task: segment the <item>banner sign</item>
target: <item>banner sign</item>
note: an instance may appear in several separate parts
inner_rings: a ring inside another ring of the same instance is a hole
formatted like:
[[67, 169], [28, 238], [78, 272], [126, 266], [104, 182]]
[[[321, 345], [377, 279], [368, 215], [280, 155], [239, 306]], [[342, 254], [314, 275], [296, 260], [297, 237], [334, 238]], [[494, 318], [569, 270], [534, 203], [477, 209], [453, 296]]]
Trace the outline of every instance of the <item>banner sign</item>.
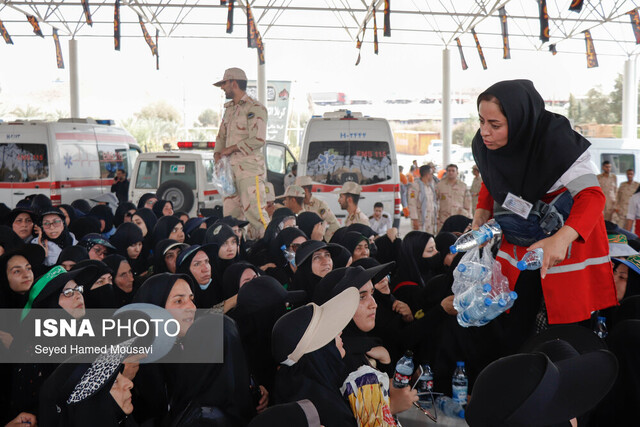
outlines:
[[468, 65], [467, 65], [459, 38], [457, 38], [455, 39], [458, 47], [459, 54], [460, 54], [462, 70], [466, 70], [468, 69]]
[[486, 62], [479, 40], [475, 31], [475, 29], [471, 29], [471, 32], [474, 38], [477, 48], [478, 53], [482, 64], [483, 69], [486, 70], [487, 66]]
[[510, 51], [508, 35], [507, 18], [505, 7], [504, 6], [499, 9], [499, 13], [501, 24], [503, 43], [503, 59], [510, 59]]
[[549, 26], [549, 19], [547, 7], [546, 0], [538, 0], [539, 6], [540, 33], [539, 37], [541, 41], [545, 42], [549, 41], [549, 33], [550, 35]]
[[[276, 141], [286, 143], [287, 139], [287, 133], [290, 104], [290, 99], [291, 81], [268, 81], [267, 86], [267, 103], [266, 107], [268, 112], [267, 131], [267, 140]], [[257, 100], [257, 82], [254, 80], [249, 80], [247, 87], [247, 94]]]

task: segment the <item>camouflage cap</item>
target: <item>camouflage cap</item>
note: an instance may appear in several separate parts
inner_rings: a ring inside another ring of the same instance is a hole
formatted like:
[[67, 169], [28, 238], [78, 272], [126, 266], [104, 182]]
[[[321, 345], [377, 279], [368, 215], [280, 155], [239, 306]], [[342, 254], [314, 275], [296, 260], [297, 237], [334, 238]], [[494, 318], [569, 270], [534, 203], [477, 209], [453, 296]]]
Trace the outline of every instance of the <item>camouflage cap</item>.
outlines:
[[242, 69], [238, 68], [230, 68], [226, 70], [222, 79], [213, 85], [219, 87], [226, 81], [231, 80], [239, 80], [248, 81], [247, 77], [245, 73]]
[[279, 199], [287, 197], [299, 197], [304, 198], [305, 196], [305, 192], [303, 188], [297, 185], [290, 185], [286, 190], [284, 194], [277, 197], [275, 199]]
[[341, 188], [336, 189], [332, 192], [342, 194], [348, 193], [349, 194], [360, 195], [362, 188], [360, 185], [355, 182], [351, 181], [348, 181], [343, 184]]

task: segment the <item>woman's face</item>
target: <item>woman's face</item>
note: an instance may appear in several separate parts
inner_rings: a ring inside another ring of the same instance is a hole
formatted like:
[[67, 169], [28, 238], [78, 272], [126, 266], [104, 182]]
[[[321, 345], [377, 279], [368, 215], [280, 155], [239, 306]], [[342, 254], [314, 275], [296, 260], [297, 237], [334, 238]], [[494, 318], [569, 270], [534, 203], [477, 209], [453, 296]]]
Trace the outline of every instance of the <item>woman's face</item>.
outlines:
[[336, 335], [335, 342], [336, 346], [341, 356], [341, 358], [344, 358], [346, 354], [341, 337], [342, 331], [337, 337]]
[[34, 224], [32, 220], [30, 215], [26, 213], [21, 213], [17, 215], [12, 225], [13, 230], [21, 239], [25, 239], [32, 234]]
[[359, 259], [369, 257], [369, 252], [370, 254], [368, 242], [365, 239], [358, 244], [354, 250], [353, 255], [352, 257], [353, 261], [357, 261]]
[[169, 272], [174, 273], [176, 272], [176, 261], [180, 250], [179, 248], [175, 248], [168, 251], [167, 252], [164, 256], [164, 258], [165, 264]]
[[45, 232], [47, 237], [51, 239], [55, 239], [59, 237], [64, 229], [64, 222], [58, 215], [54, 214], [48, 214], [43, 217], [42, 222], [42, 226]]
[[148, 231], [146, 225], [146, 224], [142, 218], [138, 215], [133, 215], [132, 218], [132, 222], [139, 227], [142, 232], [144, 238], [146, 236]]
[[226, 260], [234, 259], [238, 252], [237, 238], [238, 237], [234, 236], [227, 239], [220, 247], [218, 253], [219, 258]]
[[320, 249], [312, 254], [312, 261], [311, 268], [313, 273], [319, 277], [323, 277], [329, 272], [333, 269], [333, 262], [330, 254], [328, 250], [324, 249]]
[[85, 314], [85, 304], [81, 289], [74, 280], [70, 280], [64, 287], [59, 296], [58, 304], [69, 314], [76, 319], [82, 318]]
[[493, 101], [481, 101], [478, 110], [480, 126], [480, 134], [487, 149], [492, 150], [498, 149], [507, 145], [508, 141], [508, 124], [507, 119], [502, 113], [498, 104]]
[[129, 263], [123, 260], [119, 265], [114, 282], [120, 289], [127, 293], [131, 292], [133, 289], [134, 278], [132, 270]]
[[132, 222], [133, 213], [136, 211], [132, 209], [133, 210], [130, 210], [126, 213], [125, 213], [124, 217], [123, 222]]
[[90, 289], [93, 290], [106, 285], [111, 284], [112, 284], [112, 277], [111, 273], [105, 273], [97, 279], [91, 287]]
[[436, 248], [436, 246], [434, 238], [430, 238], [426, 245], [422, 255], [422, 258], [429, 258], [437, 254], [438, 252]]
[[70, 260], [66, 260], [68, 261], [64, 261], [60, 264], [66, 271], [70, 271], [73, 266], [76, 265], [76, 261]]
[[128, 415], [132, 413], [133, 409], [131, 389], [133, 388], [133, 382], [119, 372], [110, 390], [110, 394], [114, 400], [125, 414]]
[[180, 324], [180, 331], [178, 335], [181, 337], [185, 335], [192, 324], [194, 320], [196, 309], [194, 302], [194, 296], [188, 283], [182, 279], [178, 279], [173, 286], [165, 304], [165, 307]]
[[166, 202], [162, 210], [163, 217], [164, 216], [171, 216], [175, 213], [174, 212], [173, 208], [171, 204], [172, 203]]
[[258, 276], [257, 275], [256, 273], [252, 268], [248, 268], [243, 271], [239, 283], [239, 288], [240, 288], [246, 283]]
[[359, 329], [365, 332], [371, 331], [375, 326], [375, 318], [377, 305], [373, 296], [374, 288], [372, 282], [370, 281], [360, 288], [360, 300], [358, 308], [353, 318], [354, 322]]
[[127, 254], [130, 259], [137, 259], [139, 256], [141, 252], [142, 248], [142, 242], [137, 242], [127, 247]]
[[628, 266], [621, 263], [620, 262], [613, 271], [614, 275], [614, 280], [617, 298], [618, 302], [622, 300], [626, 292], [629, 271]]
[[293, 252], [294, 253], [296, 253], [299, 246], [307, 240], [304, 236], [299, 236], [294, 239], [289, 246], [289, 250]]
[[157, 198], [153, 197], [147, 200], [144, 205], [144, 208], [152, 209], [154, 205], [157, 201]]
[[63, 214], [65, 218], [65, 223], [68, 227], [70, 223], [70, 218], [68, 213], [66, 209], [62, 207], [59, 207], [60, 210]]
[[198, 285], [205, 285], [209, 283], [211, 279], [212, 273], [211, 266], [207, 254], [203, 251], [198, 251], [192, 260], [190, 266], [190, 271], [196, 281]]
[[31, 287], [34, 280], [34, 276], [31, 265], [25, 257], [20, 255], [12, 256], [7, 263], [7, 268], [6, 273], [11, 290], [19, 294], [25, 294]]
[[177, 241], [181, 243], [184, 243], [185, 237], [185, 235], [183, 231], [183, 224], [181, 223], [177, 223], [171, 231], [168, 237], [170, 239], [176, 240]]

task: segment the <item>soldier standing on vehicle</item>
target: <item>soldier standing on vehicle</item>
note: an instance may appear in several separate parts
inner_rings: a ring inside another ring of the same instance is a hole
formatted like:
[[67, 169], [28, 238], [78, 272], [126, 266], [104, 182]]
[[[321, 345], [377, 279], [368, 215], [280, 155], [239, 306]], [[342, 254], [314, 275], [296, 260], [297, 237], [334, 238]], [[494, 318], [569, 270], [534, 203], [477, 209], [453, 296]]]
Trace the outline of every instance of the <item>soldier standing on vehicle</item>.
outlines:
[[420, 167], [420, 179], [410, 184], [409, 193], [409, 202], [408, 200], [411, 221], [413, 230], [425, 231], [435, 236], [437, 226], [438, 208], [435, 184], [433, 178], [433, 172], [430, 166], [424, 165]]
[[343, 183], [343, 187], [333, 191], [339, 193], [338, 203], [342, 209], [348, 212], [344, 225], [348, 226], [355, 223], [358, 223], [370, 226], [370, 223], [367, 216], [358, 208], [358, 203], [362, 189], [360, 185], [351, 181]]
[[248, 239], [260, 239], [264, 234], [269, 218], [265, 209], [266, 204], [265, 185], [265, 160], [262, 151], [266, 139], [267, 111], [263, 105], [246, 94], [247, 78], [243, 70], [236, 68], [230, 68], [225, 71], [223, 79], [214, 84], [225, 92], [226, 98], [231, 100], [225, 104], [225, 111], [216, 140], [214, 155], [216, 161], [220, 160], [222, 156], [228, 156], [233, 170], [236, 194], [224, 199], [223, 210], [225, 216], [230, 215], [238, 219], [249, 220]]
[[438, 230], [441, 228], [445, 220], [451, 216], [456, 215], [462, 215], [471, 218], [471, 198], [470, 193], [465, 183], [458, 179], [458, 169], [456, 164], [449, 164], [446, 169], [446, 176], [437, 184], [436, 189], [438, 201]]
[[329, 241], [335, 232], [340, 226], [334, 214], [329, 207], [327, 203], [312, 196], [312, 180], [310, 176], [298, 176], [296, 179], [295, 184], [303, 188], [305, 192], [304, 205], [304, 210], [317, 213], [320, 218], [326, 223], [328, 227], [324, 237], [326, 241]]

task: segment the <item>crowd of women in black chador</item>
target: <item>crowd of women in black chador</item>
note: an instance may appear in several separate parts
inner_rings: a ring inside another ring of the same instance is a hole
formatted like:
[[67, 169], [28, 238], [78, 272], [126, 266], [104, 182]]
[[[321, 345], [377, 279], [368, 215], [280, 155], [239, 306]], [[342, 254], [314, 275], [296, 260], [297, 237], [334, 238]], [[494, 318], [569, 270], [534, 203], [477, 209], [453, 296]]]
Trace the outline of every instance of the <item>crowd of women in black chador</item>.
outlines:
[[[0, 308], [22, 309], [23, 316], [33, 315], [32, 308], [59, 308], [61, 317], [83, 318], [86, 309], [102, 308], [115, 309], [140, 302], [160, 307], [179, 322], [180, 332], [164, 359], [175, 361], [195, 351], [206, 359], [222, 344], [224, 363], [138, 363], [111, 353], [100, 355], [93, 364], [68, 361], [62, 364], [0, 364], [0, 423], [52, 426], [189, 426], [302, 425], [334, 427], [357, 425], [354, 413], [339, 389], [348, 375], [364, 365], [392, 377], [396, 361], [408, 350], [413, 350], [415, 363], [429, 363], [433, 370], [435, 390], [450, 395], [452, 374], [458, 360], [465, 360], [471, 397], [477, 377], [484, 390], [491, 383], [481, 371], [513, 353], [513, 330], [524, 330], [520, 313], [541, 300], [529, 301], [524, 291], [510, 312], [481, 328], [463, 328], [457, 323], [452, 291], [453, 272], [464, 254], [451, 254], [449, 249], [470, 221], [449, 221], [450, 228], [436, 235], [414, 230], [401, 238], [395, 228], [380, 237], [368, 226], [356, 224], [337, 230], [329, 242], [322, 240], [324, 223], [313, 211], [296, 215], [286, 207], [275, 210], [261, 240], [246, 242], [243, 229], [248, 223], [229, 217], [191, 218], [183, 212], [174, 212], [172, 203], [148, 193], [134, 203], [90, 206], [83, 200], [55, 207], [44, 195], [21, 201], [15, 209], [0, 212], [5, 224], [0, 225]], [[619, 306], [600, 311], [610, 320], [610, 345], [618, 357], [620, 376], [598, 410], [588, 415], [552, 409], [556, 417], [583, 415], [582, 424], [615, 419], [619, 426], [639, 399], [637, 358], [626, 340], [638, 342], [640, 259], [615, 260]], [[27, 351], [20, 316], [0, 326], [0, 355]], [[389, 411], [394, 414], [408, 409], [417, 398], [415, 390], [389, 388]], [[474, 404], [470, 425], [502, 425], [478, 403]], [[213, 342], [211, 330], [222, 322], [224, 333], [221, 342]], [[611, 386], [604, 378], [599, 396]], [[556, 353], [549, 363], [560, 363]]]

